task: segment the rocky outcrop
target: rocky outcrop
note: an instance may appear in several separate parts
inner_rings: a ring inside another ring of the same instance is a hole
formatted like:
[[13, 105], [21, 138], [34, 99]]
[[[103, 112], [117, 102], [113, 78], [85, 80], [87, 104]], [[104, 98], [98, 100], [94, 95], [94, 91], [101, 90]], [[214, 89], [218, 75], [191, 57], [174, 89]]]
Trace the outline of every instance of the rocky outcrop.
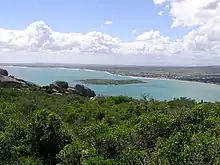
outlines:
[[4, 69], [0, 68], [0, 75], [4, 76], [8, 76], [8, 71]]
[[68, 82], [62, 81], [58, 81], [54, 82], [54, 84], [55, 85], [59, 87], [67, 90], [69, 87], [69, 86]]
[[56, 83], [51, 84], [48, 86], [44, 86], [43, 89], [49, 94], [61, 93], [64, 94], [73, 94], [80, 95], [86, 97], [95, 97], [96, 95], [94, 91], [87, 87], [83, 85], [78, 84], [74, 87], [70, 87], [69, 84], [67, 89], [66, 90], [67, 85], [65, 81], [56, 81]]
[[24, 84], [23, 83], [18, 81], [14, 78], [7, 76], [0, 75], [0, 87], [20, 87]]
[[83, 85], [79, 84], [77, 84], [74, 88], [75, 90], [83, 96], [88, 97], [95, 97], [96, 95], [94, 91], [87, 87]]
[[39, 86], [31, 82], [23, 80], [23, 79], [14, 78], [14, 76], [12, 77], [13, 76], [9, 76], [15, 79], [19, 82], [24, 84], [26, 86], [31, 87], [35, 86], [35, 87]]
[[20, 79], [16, 78], [13, 76], [8, 76], [8, 71], [4, 69], [1, 69], [0, 67], [0, 87], [13, 87], [11, 88], [18, 87], [28, 87], [37, 86], [36, 84]]

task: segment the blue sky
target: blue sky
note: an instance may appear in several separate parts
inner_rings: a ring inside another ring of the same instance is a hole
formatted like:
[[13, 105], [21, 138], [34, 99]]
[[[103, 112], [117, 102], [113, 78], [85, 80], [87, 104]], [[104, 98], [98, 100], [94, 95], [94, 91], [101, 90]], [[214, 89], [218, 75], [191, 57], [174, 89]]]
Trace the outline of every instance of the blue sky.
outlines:
[[[131, 30], [136, 29], [138, 34], [148, 31], [152, 29], [161, 31], [161, 35], [168, 36], [175, 39], [187, 33], [189, 29], [181, 28], [171, 28], [172, 20], [167, 11], [162, 18], [157, 13], [164, 8], [161, 6], [156, 6], [152, 0], [104, 0], [97, 0], [93, 1], [85, 0], [65, 0], [61, 1], [55, 0], [21, 0], [17, 1], [13, 0], [2, 0], [0, 8], [0, 27], [8, 29], [24, 29], [29, 24], [35, 21], [43, 20], [48, 25], [55, 31], [64, 32], [80, 32], [85, 33], [91, 31], [100, 31], [115, 36], [119, 36], [123, 40], [128, 40], [132, 39]], [[101, 25], [109, 19], [115, 23], [111, 26], [105, 26], [101, 29]]]
[[[0, 54], [1, 62], [7, 58], [7, 61], [20, 61], [37, 62], [39, 60], [53, 62], [58, 61], [73, 62], [80, 57], [82, 63], [93, 57], [93, 61], [101, 63], [112, 61], [112, 62], [125, 63], [146, 64], [144, 65], [154, 64], [179, 65], [207, 65], [220, 63], [220, 0], [135, 0], [97, 0], [93, 1], [85, 0], [65, 0], [61, 1], [55, 0], [2, 0], [0, 7]], [[113, 24], [105, 24], [106, 21], [111, 21]], [[131, 34], [133, 30], [137, 30], [135, 34]], [[68, 56], [68, 60], [64, 59], [64, 55]], [[42, 54], [41, 58], [36, 54]], [[159, 12], [164, 13], [159, 16]]]

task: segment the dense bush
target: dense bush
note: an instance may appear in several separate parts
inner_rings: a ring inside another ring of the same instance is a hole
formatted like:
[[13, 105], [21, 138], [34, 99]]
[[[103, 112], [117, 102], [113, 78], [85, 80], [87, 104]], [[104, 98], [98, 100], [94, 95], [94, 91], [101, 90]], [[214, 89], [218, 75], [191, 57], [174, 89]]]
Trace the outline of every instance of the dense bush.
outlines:
[[134, 100], [132, 98], [123, 96], [103, 98], [94, 100], [74, 95], [50, 95], [49, 89], [45, 91], [36, 88], [12, 89], [0, 89], [0, 164], [9, 165], [56, 165], [129, 165], [219, 165], [220, 163], [220, 103], [200, 102], [185, 98], [174, 99], [170, 101], [157, 101], [152, 99]]

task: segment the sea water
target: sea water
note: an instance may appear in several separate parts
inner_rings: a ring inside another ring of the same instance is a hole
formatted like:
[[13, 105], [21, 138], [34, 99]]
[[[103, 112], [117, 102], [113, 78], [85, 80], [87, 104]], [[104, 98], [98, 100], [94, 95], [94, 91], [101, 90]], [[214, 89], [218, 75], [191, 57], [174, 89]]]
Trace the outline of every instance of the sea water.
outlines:
[[[135, 84], [121, 85], [86, 85], [92, 89], [98, 94], [107, 96], [112, 95], [112, 96], [123, 95], [130, 96], [137, 99], [141, 98], [145, 93], [157, 100], [170, 100], [174, 98], [184, 97], [191, 98], [198, 100], [198, 101], [202, 99], [208, 101], [220, 101], [220, 85], [208, 84], [203, 83], [182, 81], [174, 80], [152, 79], [148, 79], [140, 78], [142, 80], [148, 83]], [[39, 85], [46, 85], [52, 83], [57, 80], [63, 80], [68, 82], [72, 86], [78, 83], [80, 83], [79, 80], [92, 79], [113, 79], [122, 80], [131, 79], [131, 77], [127, 76], [114, 75], [107, 72], [77, 69], [55, 68], [46, 68], [24, 67], [12, 67], [8, 66], [6, 67], [2, 67], [9, 71], [9, 74], [22, 79], [33, 82]]]

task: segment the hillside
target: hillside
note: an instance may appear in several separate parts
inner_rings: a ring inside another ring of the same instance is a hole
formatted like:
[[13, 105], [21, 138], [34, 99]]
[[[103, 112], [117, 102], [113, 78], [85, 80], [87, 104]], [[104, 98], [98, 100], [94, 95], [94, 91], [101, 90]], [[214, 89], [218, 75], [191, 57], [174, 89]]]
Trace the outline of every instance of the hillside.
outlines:
[[9, 165], [41, 165], [46, 164], [53, 165], [57, 164], [62, 165], [78, 164], [93, 165], [122, 165], [133, 164], [137, 165], [148, 164], [152, 165], [187, 164], [205, 165], [211, 164], [216, 165], [220, 164], [220, 143], [219, 139], [220, 131], [220, 103], [197, 103], [193, 100], [183, 98], [160, 102], [152, 99], [134, 100], [132, 98], [120, 96], [116, 97], [100, 98], [92, 100], [88, 98], [74, 94], [62, 95], [52, 95], [36, 88], [0, 88], [0, 164]]

